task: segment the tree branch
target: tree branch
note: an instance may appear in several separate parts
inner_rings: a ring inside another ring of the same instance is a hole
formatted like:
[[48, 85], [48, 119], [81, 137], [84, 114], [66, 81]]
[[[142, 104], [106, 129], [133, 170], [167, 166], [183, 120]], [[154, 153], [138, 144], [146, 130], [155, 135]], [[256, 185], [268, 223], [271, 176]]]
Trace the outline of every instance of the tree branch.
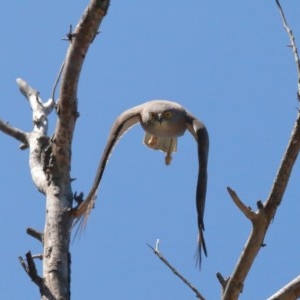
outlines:
[[53, 86], [52, 93], [52, 97], [51, 97], [55, 102], [55, 94], [56, 88], [61, 77], [62, 72], [63, 72], [65, 62], [63, 60], [63, 62], [60, 69], [54, 84]]
[[16, 139], [22, 143], [20, 146], [20, 149], [23, 150], [27, 148], [28, 148], [29, 144], [28, 145], [29, 134], [11, 126], [7, 123], [3, 122], [0, 118], [0, 130], [4, 133]]
[[256, 214], [248, 207], [243, 203], [237, 195], [236, 192], [229, 187], [227, 187], [227, 190], [230, 195], [232, 199], [236, 205], [244, 214], [248, 219], [252, 221], [255, 218]]
[[175, 274], [177, 276], [195, 293], [197, 298], [202, 300], [206, 300], [205, 299], [195, 287], [184, 277], [174, 268], [162, 254], [159, 250], [159, 239], [157, 239], [155, 248], [154, 249], [151, 245], [147, 244], [153, 251], [156, 256]]
[[222, 300], [231, 300], [238, 299], [239, 295], [243, 290], [244, 284], [245, 279], [263, 243], [264, 238], [269, 224], [266, 217], [265, 218], [264, 210], [260, 210], [252, 221], [253, 228], [247, 241], [243, 251], [229, 280], [226, 286], [223, 296]]
[[103, 18], [106, 14], [109, 6], [109, 0], [91, 0], [82, 17], [82, 18], [71, 35], [69, 48], [66, 57], [63, 70], [59, 98], [57, 105], [58, 118], [54, 135], [54, 140], [55, 142], [53, 150], [58, 164], [70, 164], [70, 148], [72, 141], [75, 123], [78, 116], [77, 105], [77, 90], [79, 78], [83, 63], [90, 45], [94, 39], [98, 32], [98, 30]]
[[280, 4], [279, 0], [276, 0], [276, 3], [278, 7], [283, 23], [284, 28], [286, 31], [290, 40], [290, 41], [294, 56], [294, 58], [296, 65], [298, 80], [297, 97], [299, 101], [300, 99], [300, 64], [298, 52], [294, 36], [291, 29], [290, 29], [288, 25], [282, 8]]
[[228, 282], [230, 278], [224, 278], [221, 273], [217, 272], [216, 275], [216, 276], [222, 287], [222, 291], [223, 293], [226, 288]]
[[44, 158], [45, 158], [45, 153], [49, 146], [49, 139], [47, 135], [48, 129], [48, 116], [52, 111], [55, 105], [54, 99], [50, 99], [46, 102], [43, 102], [39, 95], [39, 92], [30, 86], [27, 82], [22, 79], [18, 78], [16, 81], [22, 94], [26, 97], [32, 109], [33, 131], [27, 135], [28, 139], [27, 139], [30, 149], [29, 162], [32, 179], [35, 185], [39, 191], [45, 194], [48, 186], [48, 181], [47, 177], [45, 173], [45, 169], [47, 162]]
[[27, 265], [26, 263], [21, 256], [20, 258], [19, 256], [19, 260], [23, 268], [28, 275], [34, 283], [35, 283], [40, 287], [43, 283], [43, 279], [37, 273], [36, 267], [30, 251], [26, 253], [26, 257]]
[[48, 127], [48, 121], [47, 117], [52, 111], [55, 105], [54, 99], [50, 99], [44, 103], [40, 97], [38, 91], [29, 86], [23, 79], [19, 78], [16, 81], [22, 94], [26, 97], [30, 104], [32, 111], [32, 117], [34, 126], [33, 131], [41, 134], [42, 135], [47, 135]]
[[38, 286], [41, 294], [43, 296], [50, 300], [56, 300], [55, 298], [50, 291], [45, 285], [43, 279], [43, 278], [38, 275], [34, 261], [30, 251], [26, 253], [26, 263], [20, 255], [19, 259], [20, 263], [23, 268], [32, 281]]
[[[257, 215], [252, 220], [253, 228], [247, 242], [227, 285], [223, 295], [223, 300], [233, 300], [237, 299], [242, 290], [245, 279], [263, 243], [264, 238], [269, 226], [275, 215], [277, 209], [281, 202], [289, 180], [292, 170], [300, 149], [300, 113], [298, 112], [297, 118], [293, 128], [289, 142], [276, 176], [268, 198], [263, 206], [260, 202], [258, 211], [254, 214]], [[294, 38], [291, 30], [288, 28], [286, 20], [278, 0], [275, 0], [278, 6], [286, 29], [290, 38], [294, 54], [298, 75], [298, 95], [299, 97], [300, 85], [300, 71], [298, 53]], [[246, 214], [245, 208], [239, 204], [242, 211]], [[240, 201], [236, 201], [237, 204]], [[300, 297], [300, 291], [298, 295]]]
[[243, 288], [243, 284], [248, 273], [263, 243], [264, 238], [270, 224], [275, 215], [277, 209], [280, 204], [289, 180], [292, 170], [300, 149], [300, 115], [299, 112], [295, 123], [289, 143], [281, 164], [276, 176], [275, 180], [269, 196], [263, 207], [258, 210], [256, 217], [252, 220], [253, 228], [248, 240], [245, 246], [244, 250], [239, 259], [231, 277], [228, 283], [223, 296], [223, 300], [231, 300], [238, 299], [238, 297]]
[[33, 237], [38, 240], [38, 241], [43, 242], [43, 233], [36, 230], [32, 228], [27, 228], [26, 233], [27, 231], [27, 234]]
[[278, 171], [270, 193], [265, 205], [265, 210], [270, 222], [273, 219], [277, 208], [280, 204], [284, 193], [288, 183], [293, 167], [298, 155], [300, 148], [300, 138], [299, 140], [300, 132], [300, 113], [298, 113], [297, 119], [295, 123], [289, 143]]
[[282, 288], [277, 292], [271, 296], [268, 300], [291, 300], [298, 299], [298, 298], [300, 294], [300, 276], [297, 276], [297, 277]]

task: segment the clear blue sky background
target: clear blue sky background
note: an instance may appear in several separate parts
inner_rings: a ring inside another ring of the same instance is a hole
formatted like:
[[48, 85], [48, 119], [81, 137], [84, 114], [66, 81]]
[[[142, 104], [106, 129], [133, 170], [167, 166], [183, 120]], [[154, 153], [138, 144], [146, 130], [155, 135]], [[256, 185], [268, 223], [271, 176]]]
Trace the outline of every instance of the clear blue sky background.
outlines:
[[[197, 176], [196, 145], [189, 133], [179, 140], [179, 148], [170, 166], [165, 167], [163, 153], [150, 150], [142, 145], [143, 131], [137, 126], [128, 132], [115, 149], [107, 167], [98, 196], [97, 204], [83, 235], [72, 244], [72, 299], [195, 299], [195, 295], [157, 259], [145, 243], [154, 245], [157, 238], [161, 240], [160, 251], [209, 299], [220, 299], [220, 286], [215, 276], [217, 271], [228, 277], [234, 267], [251, 230], [250, 224], [232, 202], [226, 191], [227, 186], [233, 187], [246, 204], [256, 209], [256, 200], [266, 200], [288, 141], [297, 111], [296, 88], [296, 70], [291, 49], [285, 46], [289, 43], [274, 1], [160, 1], [112, 1], [108, 14], [101, 27], [101, 33], [91, 46], [82, 71], [78, 94], [80, 117], [77, 122], [73, 145], [72, 176], [77, 178], [73, 185], [73, 191], [88, 193], [110, 128], [114, 120], [123, 110], [152, 99], [167, 99], [180, 102], [207, 125], [211, 142], [207, 202], [205, 214], [205, 233], [209, 256], [203, 262], [201, 272], [194, 267], [193, 256], [196, 248], [197, 234], [195, 203], [195, 188]], [[39, 90], [44, 101], [50, 97], [53, 84], [68, 46], [61, 38], [68, 32], [70, 23], [75, 26], [88, 1], [33, 1], [4, 1], [0, 2], [1, 28], [1, 83], [0, 118], [25, 131], [32, 129], [30, 108], [25, 98], [19, 92], [14, 80], [20, 76]], [[0, 133], [1, 152], [0, 163], [1, 174], [0, 225], [1, 229], [0, 266], [1, 272], [0, 289], [2, 299], [39, 299], [39, 292], [21, 268], [17, 258], [30, 250], [34, 253], [42, 252], [41, 244], [24, 233], [27, 227], [44, 230], [45, 200], [32, 183], [28, 166], [28, 151], [19, 151], [18, 142]], [[260, 252], [246, 281], [241, 299], [265, 299], [286, 283], [299, 274], [299, 197], [299, 163], [296, 163], [285, 197], [265, 239], [266, 246]], [[300, 9], [299, 0], [281, 1], [300, 46]], [[56, 120], [54, 113], [50, 118], [49, 135], [53, 132]]]

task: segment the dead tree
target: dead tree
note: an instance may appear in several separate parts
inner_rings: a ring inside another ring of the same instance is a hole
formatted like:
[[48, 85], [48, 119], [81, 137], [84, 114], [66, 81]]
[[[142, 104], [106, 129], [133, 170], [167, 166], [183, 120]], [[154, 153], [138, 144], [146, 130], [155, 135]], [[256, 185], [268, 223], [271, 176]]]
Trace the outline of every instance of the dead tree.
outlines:
[[[60, 88], [58, 100], [54, 99], [54, 91], [52, 98], [46, 102], [41, 99], [38, 92], [20, 78], [16, 80], [22, 94], [27, 98], [32, 110], [33, 131], [25, 132], [0, 120], [0, 130], [21, 142], [21, 150], [29, 148], [29, 162], [32, 179], [38, 190], [45, 195], [46, 203], [46, 215], [44, 232], [40, 233], [33, 229], [28, 229], [28, 233], [42, 242], [43, 246], [43, 276], [38, 276], [33, 256], [28, 252], [25, 260], [20, 257], [20, 262], [31, 279], [39, 288], [42, 299], [70, 299], [70, 264], [71, 258], [69, 250], [71, 230], [74, 218], [72, 212], [74, 197], [71, 186], [70, 168], [71, 164], [71, 151], [74, 128], [78, 116], [77, 105], [77, 88], [81, 69], [89, 47], [94, 40], [98, 32], [100, 24], [107, 12], [109, 5], [109, 0], [91, 0], [75, 29], [69, 32], [66, 38], [69, 42], [69, 47], [62, 68]], [[56, 129], [51, 137], [48, 133], [48, 125], [47, 116], [55, 109], [57, 116]]]

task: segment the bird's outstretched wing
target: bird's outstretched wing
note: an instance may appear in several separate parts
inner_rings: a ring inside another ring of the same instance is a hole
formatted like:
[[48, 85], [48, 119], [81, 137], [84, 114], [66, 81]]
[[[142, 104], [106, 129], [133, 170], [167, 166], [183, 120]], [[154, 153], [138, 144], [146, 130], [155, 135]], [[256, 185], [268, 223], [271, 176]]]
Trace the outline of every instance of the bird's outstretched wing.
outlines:
[[99, 185], [106, 166], [106, 164], [111, 154], [114, 147], [119, 140], [125, 132], [140, 121], [141, 104], [139, 105], [123, 112], [115, 121], [112, 127], [107, 141], [106, 146], [103, 152], [92, 187], [88, 195], [84, 201], [75, 209], [74, 208], [73, 214], [76, 219], [74, 225], [75, 225], [80, 221], [83, 227], [85, 225], [91, 210], [94, 206], [96, 198], [96, 193]]
[[209, 142], [209, 138], [207, 130], [204, 124], [188, 112], [187, 113], [187, 128], [194, 137], [197, 143], [198, 158], [199, 164], [198, 178], [197, 182], [196, 197], [196, 205], [198, 217], [198, 228], [199, 232], [198, 243], [198, 250], [196, 256], [197, 261], [201, 266], [201, 259], [202, 249], [206, 257], [207, 255], [207, 251], [205, 242], [204, 237], [204, 220], [203, 222], [204, 215], [205, 203], [207, 184], [207, 170], [208, 158]]

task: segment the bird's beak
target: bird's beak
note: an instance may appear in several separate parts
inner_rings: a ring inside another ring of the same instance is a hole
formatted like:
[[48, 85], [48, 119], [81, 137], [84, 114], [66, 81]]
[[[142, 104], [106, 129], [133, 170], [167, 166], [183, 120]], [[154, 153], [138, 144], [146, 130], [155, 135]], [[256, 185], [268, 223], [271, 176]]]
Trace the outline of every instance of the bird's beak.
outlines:
[[158, 113], [157, 115], [157, 119], [159, 123], [162, 123], [162, 113]]

